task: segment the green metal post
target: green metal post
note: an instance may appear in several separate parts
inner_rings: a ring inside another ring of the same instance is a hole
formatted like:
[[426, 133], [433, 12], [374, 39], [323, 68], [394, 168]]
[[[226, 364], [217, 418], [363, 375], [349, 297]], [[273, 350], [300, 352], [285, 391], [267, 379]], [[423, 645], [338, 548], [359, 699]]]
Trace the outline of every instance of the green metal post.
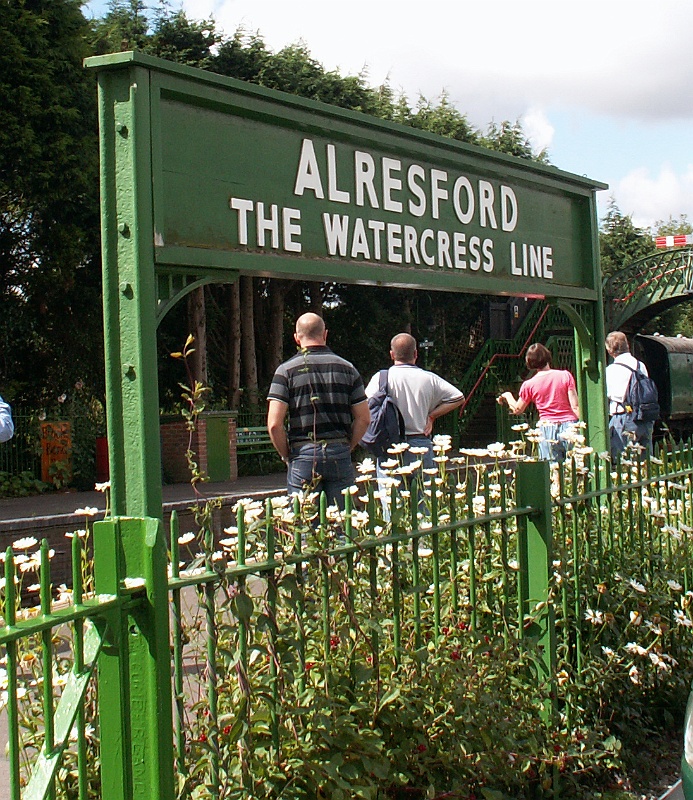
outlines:
[[577, 371], [577, 385], [582, 419], [587, 423], [587, 442], [597, 453], [609, 451], [609, 433], [605, 386], [605, 378], [604, 323], [600, 300], [581, 307], [583, 321], [590, 335], [590, 345], [579, 334], [577, 328], [574, 335]]
[[136, 594], [136, 601], [107, 613], [107, 642], [100, 655], [98, 666], [100, 707], [101, 751], [108, 756], [101, 760], [102, 795], [110, 800], [172, 800], [175, 794], [173, 776], [173, 732], [168, 617], [168, 597], [166, 571], [167, 552], [160, 519], [116, 518], [94, 523], [94, 558], [96, 595], [122, 595], [126, 590], [124, 578], [139, 579], [144, 586]]
[[[16, 641], [11, 641], [6, 644], [7, 660], [7, 716], [8, 734], [7, 751], [9, 763], [9, 800], [19, 800], [21, 795], [20, 772], [20, 764], [19, 717], [17, 699], [17, 681], [18, 649]], [[6, 547], [4, 572], [5, 580], [5, 593], [3, 614], [7, 628], [16, 624], [16, 593], [15, 580], [16, 570], [13, 551], [11, 547]]]
[[167, 562], [166, 548], [161, 529], [162, 503], [156, 339], [156, 279], [154, 265], [154, 221], [152, 194], [150, 72], [131, 63], [127, 69], [103, 69], [98, 72], [103, 280], [107, 408], [112, 510], [119, 518], [94, 525], [96, 594], [119, 594], [124, 577], [145, 579], [146, 595], [133, 610], [110, 614], [111, 647], [104, 648], [99, 663], [100, 717], [103, 752], [109, 755], [102, 763], [103, 793], [111, 800], [168, 800], [174, 796]]
[[[537, 640], [542, 657], [544, 674], [540, 677], [553, 682], [556, 662], [556, 644], [554, 610], [548, 601], [549, 597], [553, 555], [549, 462], [526, 462], [517, 464], [517, 507], [531, 507], [534, 511], [520, 531], [520, 569], [525, 575], [526, 579], [522, 581], [524, 591], [520, 601], [524, 616], [531, 612], [532, 622], [525, 630], [525, 634]], [[552, 703], [555, 707], [555, 693], [552, 692]], [[547, 707], [547, 714], [552, 713]]]
[[100, 70], [98, 74], [101, 149], [102, 245], [106, 384], [112, 507], [114, 515], [161, 517], [162, 511], [156, 337], [156, 282], [154, 264], [154, 238], [151, 175], [150, 72], [132, 65], [128, 69]]

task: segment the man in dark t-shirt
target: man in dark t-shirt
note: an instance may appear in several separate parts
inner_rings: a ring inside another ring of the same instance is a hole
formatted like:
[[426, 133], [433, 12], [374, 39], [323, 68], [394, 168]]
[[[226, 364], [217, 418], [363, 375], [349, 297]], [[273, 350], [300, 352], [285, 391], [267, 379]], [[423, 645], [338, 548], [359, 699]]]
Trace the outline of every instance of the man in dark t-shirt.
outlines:
[[[354, 483], [351, 452], [357, 445], [368, 427], [370, 416], [362, 378], [352, 364], [333, 353], [326, 345], [327, 333], [323, 319], [314, 313], [306, 313], [297, 320], [294, 339], [301, 350], [277, 368], [268, 393], [268, 429], [273, 445], [287, 465], [287, 490], [290, 495], [308, 487], [316, 491], [325, 491], [329, 501], [343, 508], [344, 500], [342, 491]], [[288, 437], [285, 425], [287, 410], [289, 415]]]

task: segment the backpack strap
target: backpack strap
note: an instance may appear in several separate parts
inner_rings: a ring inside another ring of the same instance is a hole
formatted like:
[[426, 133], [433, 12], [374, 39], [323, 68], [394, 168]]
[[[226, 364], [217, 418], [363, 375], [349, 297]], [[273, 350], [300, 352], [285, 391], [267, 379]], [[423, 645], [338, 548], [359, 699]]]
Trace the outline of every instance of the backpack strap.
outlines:
[[[638, 360], [636, 360], [637, 367], [635, 369], [629, 365], [622, 362], [618, 362], [618, 365], [626, 368], [633, 374], [639, 373], [646, 377], [644, 372], [640, 368], [641, 362]], [[626, 408], [624, 402], [615, 400], [614, 402], [616, 403], [624, 409], [623, 412], [616, 412], [618, 416], [629, 413]], [[628, 386], [626, 387], [626, 394], [628, 390]]]
[[[614, 412], [614, 415], [621, 416], [628, 413], [624, 401], [614, 400], [612, 402], [616, 403], [616, 405], [621, 407], [624, 411], [618, 412], [619, 411]], [[631, 367], [627, 364], [620, 362], [615, 362], [615, 365], [621, 366], [627, 369], [632, 373], [636, 371]], [[626, 389], [626, 394], [628, 390], [628, 383]], [[624, 398], [625, 401], [625, 395]]]
[[382, 369], [379, 373], [379, 389], [388, 392], [388, 379], [389, 369]]
[[635, 369], [627, 364], [618, 361], [618, 365], [624, 367], [629, 370], [633, 373], [638, 372], [642, 374], [643, 376], [647, 377], [643, 371], [640, 367], [641, 367], [642, 362], [636, 361], [637, 366]]

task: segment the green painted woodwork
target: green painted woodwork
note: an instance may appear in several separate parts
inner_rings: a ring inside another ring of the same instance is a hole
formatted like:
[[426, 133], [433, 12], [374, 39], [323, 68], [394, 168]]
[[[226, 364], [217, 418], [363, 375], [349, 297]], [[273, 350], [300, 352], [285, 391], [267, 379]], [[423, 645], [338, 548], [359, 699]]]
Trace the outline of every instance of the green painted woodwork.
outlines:
[[684, 748], [681, 765], [682, 769], [682, 786], [685, 800], [693, 800], [693, 691], [688, 699], [684, 725]]
[[206, 428], [207, 454], [207, 473], [210, 481], [227, 481], [230, 477], [229, 414], [220, 412], [208, 412], [205, 414]]
[[[556, 653], [556, 636], [553, 606], [545, 601], [549, 595], [551, 578], [553, 571], [553, 546], [552, 505], [550, 489], [549, 462], [519, 462], [516, 473], [517, 502], [518, 508], [531, 508], [534, 512], [525, 519], [525, 523], [519, 527], [518, 558], [521, 573], [520, 610], [520, 619], [525, 635], [536, 638], [541, 652], [546, 677], [551, 679], [555, 675]], [[531, 623], [527, 626], [526, 619], [531, 617]]]
[[165, 268], [156, 270], [157, 280], [157, 326], [169, 310], [174, 306], [184, 297], [195, 289], [210, 283], [230, 283], [236, 280], [237, 274], [232, 271], [218, 271], [203, 270], [198, 272], [188, 269]]
[[130, 71], [98, 72], [101, 147], [102, 247], [107, 409], [113, 514], [147, 517], [161, 516], [161, 466], [158, 421], [158, 402], [156, 348], [156, 282], [154, 269], [151, 170], [151, 138], [149, 106], [149, 71], [134, 66]]
[[581, 399], [596, 427], [590, 441], [605, 449], [603, 416], [596, 398], [602, 391], [602, 333], [595, 194], [602, 184], [552, 168], [384, 121], [135, 53], [118, 53], [86, 60], [98, 74], [100, 106], [106, 377], [114, 513], [123, 516], [161, 516], [155, 335], [157, 322], [184, 295], [207, 282], [233, 280], [240, 274], [274, 275], [468, 292], [562, 298], [578, 320], [590, 320], [579, 328], [586, 369]]
[[23, 794], [23, 800], [42, 800], [47, 796], [60, 762], [63, 751], [68, 745], [69, 738], [95, 665], [102, 645], [102, 635], [94, 624], [90, 623], [84, 629], [84, 657], [88, 663], [79, 668], [76, 666], [68, 675], [67, 681], [62, 691], [59, 702], [51, 721], [54, 733], [54, 742], [51, 748], [45, 742], [34, 766], [31, 778]]

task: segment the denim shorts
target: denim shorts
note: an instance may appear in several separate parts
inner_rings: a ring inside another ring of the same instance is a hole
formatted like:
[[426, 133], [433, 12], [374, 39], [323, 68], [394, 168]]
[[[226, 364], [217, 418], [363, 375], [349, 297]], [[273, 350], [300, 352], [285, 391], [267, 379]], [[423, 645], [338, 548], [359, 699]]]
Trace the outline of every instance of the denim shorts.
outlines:
[[553, 462], [563, 462], [570, 447], [569, 443], [561, 435], [571, 431], [576, 423], [574, 421], [558, 422], [552, 422], [540, 421], [538, 426], [542, 436], [538, 443], [539, 451], [539, 456], [541, 460], [547, 460]]

